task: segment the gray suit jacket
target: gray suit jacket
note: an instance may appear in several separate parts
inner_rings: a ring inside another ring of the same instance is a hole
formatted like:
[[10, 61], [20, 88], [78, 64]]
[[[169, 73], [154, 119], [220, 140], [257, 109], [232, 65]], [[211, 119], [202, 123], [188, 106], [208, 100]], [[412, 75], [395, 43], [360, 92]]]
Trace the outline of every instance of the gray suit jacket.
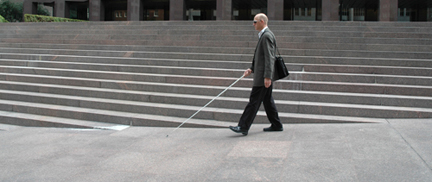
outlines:
[[275, 72], [274, 73], [275, 50], [276, 46], [275, 37], [273, 33], [267, 28], [263, 33], [258, 42], [257, 45], [255, 52], [254, 57], [251, 68], [250, 68], [254, 74], [253, 79], [253, 85], [254, 87], [259, 86], [264, 86], [264, 78], [269, 78], [273, 80]]

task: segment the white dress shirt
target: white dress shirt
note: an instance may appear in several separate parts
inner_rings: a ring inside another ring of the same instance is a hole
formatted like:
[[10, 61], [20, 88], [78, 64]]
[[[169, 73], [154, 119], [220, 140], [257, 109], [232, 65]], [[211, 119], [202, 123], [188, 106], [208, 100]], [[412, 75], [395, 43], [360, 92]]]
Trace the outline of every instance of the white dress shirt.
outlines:
[[260, 39], [261, 36], [268, 27], [267, 26], [265, 27], [260, 31], [258, 35]]

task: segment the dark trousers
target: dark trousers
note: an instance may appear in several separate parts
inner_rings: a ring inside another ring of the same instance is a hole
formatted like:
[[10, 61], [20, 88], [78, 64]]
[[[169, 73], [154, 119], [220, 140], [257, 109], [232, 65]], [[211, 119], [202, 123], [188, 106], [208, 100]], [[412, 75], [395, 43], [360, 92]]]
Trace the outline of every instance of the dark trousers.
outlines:
[[271, 126], [275, 128], [281, 128], [283, 127], [278, 115], [278, 112], [274, 102], [274, 100], [272, 96], [272, 85], [268, 88], [263, 87], [265, 86], [259, 87], [253, 87], [251, 93], [249, 102], [246, 107], [240, 119], [238, 126], [239, 126], [243, 129], [245, 129], [249, 130], [249, 129], [253, 122], [255, 118], [260, 107], [261, 103], [263, 102], [267, 117], [272, 125]]

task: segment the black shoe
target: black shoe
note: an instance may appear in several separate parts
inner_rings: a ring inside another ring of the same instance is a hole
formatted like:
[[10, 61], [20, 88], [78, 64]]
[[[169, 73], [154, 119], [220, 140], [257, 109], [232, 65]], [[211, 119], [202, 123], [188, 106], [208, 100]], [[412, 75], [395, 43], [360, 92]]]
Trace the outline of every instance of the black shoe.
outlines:
[[279, 131], [283, 131], [283, 130], [282, 126], [281, 128], [267, 127], [269, 128], [264, 128], [263, 131], [266, 132]]
[[233, 131], [237, 133], [242, 133], [243, 135], [247, 135], [248, 134], [248, 130], [246, 129], [242, 129], [242, 128], [238, 126], [235, 127], [233, 126], [228, 127]]

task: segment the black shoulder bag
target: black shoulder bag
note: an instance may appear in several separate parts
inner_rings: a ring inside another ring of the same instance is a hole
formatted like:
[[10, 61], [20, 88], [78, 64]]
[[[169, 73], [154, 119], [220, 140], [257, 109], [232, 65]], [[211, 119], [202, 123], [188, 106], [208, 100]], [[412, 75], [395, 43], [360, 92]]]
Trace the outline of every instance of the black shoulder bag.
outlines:
[[277, 47], [276, 40], [274, 37], [275, 41], [275, 44], [278, 54], [279, 55], [275, 55], [274, 71], [277, 72], [277, 77], [274, 78], [275, 81], [281, 79], [282, 79], [288, 76], [289, 74], [288, 70], [283, 59], [280, 54]]

